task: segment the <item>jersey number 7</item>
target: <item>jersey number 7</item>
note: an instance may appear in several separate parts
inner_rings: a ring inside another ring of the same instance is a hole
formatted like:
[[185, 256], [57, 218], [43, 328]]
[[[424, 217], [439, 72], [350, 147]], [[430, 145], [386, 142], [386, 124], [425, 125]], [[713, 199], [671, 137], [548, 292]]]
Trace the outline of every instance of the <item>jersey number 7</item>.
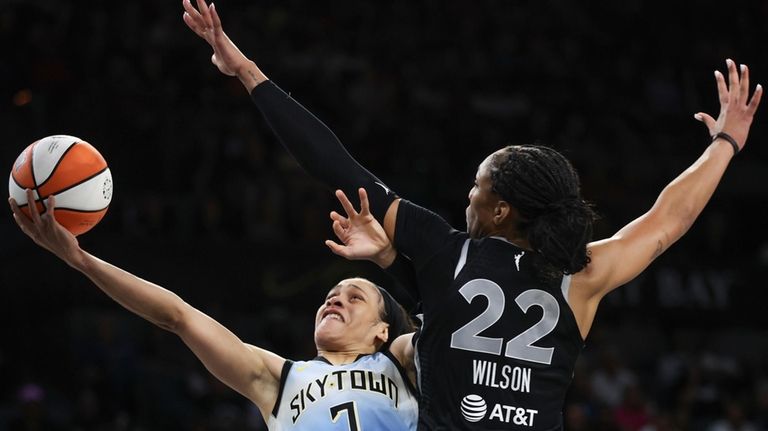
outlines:
[[332, 422], [335, 423], [340, 419], [341, 413], [345, 411], [347, 412], [349, 427], [350, 431], [360, 431], [361, 429], [357, 415], [356, 406], [354, 401], [351, 401], [334, 406], [330, 408], [330, 414]]

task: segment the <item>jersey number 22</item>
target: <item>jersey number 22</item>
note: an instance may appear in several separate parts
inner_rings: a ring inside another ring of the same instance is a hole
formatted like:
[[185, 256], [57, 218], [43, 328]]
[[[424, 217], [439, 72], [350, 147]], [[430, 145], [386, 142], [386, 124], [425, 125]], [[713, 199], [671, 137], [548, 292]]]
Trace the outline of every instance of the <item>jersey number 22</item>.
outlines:
[[[503, 290], [497, 283], [486, 279], [473, 279], [458, 290], [469, 304], [478, 296], [484, 296], [487, 300], [488, 306], [481, 314], [454, 332], [451, 337], [451, 347], [458, 349], [497, 355], [501, 355], [504, 338], [495, 338], [478, 335], [493, 325], [501, 318], [504, 312], [506, 298]], [[533, 306], [541, 307], [543, 311], [542, 318], [534, 325], [508, 341], [504, 353], [506, 357], [550, 365], [554, 351], [554, 347], [540, 347], [533, 344], [554, 330], [559, 320], [560, 308], [556, 298], [549, 293], [539, 289], [529, 289], [516, 296], [515, 301], [519, 308], [525, 313]]]

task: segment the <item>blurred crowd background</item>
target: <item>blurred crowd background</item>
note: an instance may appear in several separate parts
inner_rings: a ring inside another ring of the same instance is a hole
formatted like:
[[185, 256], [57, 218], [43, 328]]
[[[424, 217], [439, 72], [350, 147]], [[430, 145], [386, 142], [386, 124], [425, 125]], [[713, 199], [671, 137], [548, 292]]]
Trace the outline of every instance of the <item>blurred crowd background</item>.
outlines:
[[[231, 38], [281, 86], [325, 121], [359, 160], [402, 196], [437, 211], [458, 228], [464, 228], [464, 210], [476, 167], [488, 153], [508, 144], [540, 143], [564, 151], [581, 173], [584, 193], [601, 215], [595, 238], [606, 237], [650, 207], [661, 188], [697, 158], [708, 142], [706, 128], [692, 118], [697, 110], [717, 114], [718, 104], [713, 73], [728, 57], [750, 65], [754, 83], [767, 82], [768, 2], [761, 0], [717, 2], [519, 0], [314, 2], [304, 0], [220, 0], [216, 5]], [[96, 2], [51, 0], [0, 0], [0, 164], [9, 170], [20, 151], [36, 139], [53, 134], [74, 134], [94, 144], [109, 162], [114, 178], [114, 202], [102, 223], [79, 239], [85, 250], [172, 290], [230, 328], [244, 340], [297, 360], [314, 357], [313, 316], [326, 291], [343, 277], [359, 273], [387, 286], [392, 282], [370, 264], [346, 262], [330, 254], [321, 241], [332, 236], [327, 212], [338, 207], [332, 195], [305, 174], [275, 140], [237, 80], [222, 76], [210, 62], [210, 48], [183, 25], [181, 1]], [[768, 429], [768, 340], [766, 315], [768, 160], [766, 106], [759, 110], [747, 148], [734, 160], [714, 198], [689, 233], [636, 280], [606, 297], [580, 358], [564, 411], [567, 430], [641, 430], [748, 431]], [[215, 381], [178, 339], [121, 309], [81, 276], [35, 245], [16, 228], [8, 211], [0, 220], [0, 430], [263, 430], [258, 411], [239, 395]]]

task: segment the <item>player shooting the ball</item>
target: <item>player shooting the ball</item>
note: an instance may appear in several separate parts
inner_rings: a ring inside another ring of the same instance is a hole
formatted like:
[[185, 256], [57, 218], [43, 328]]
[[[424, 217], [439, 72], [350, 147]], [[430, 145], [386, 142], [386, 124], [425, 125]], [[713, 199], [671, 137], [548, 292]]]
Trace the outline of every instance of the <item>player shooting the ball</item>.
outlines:
[[[125, 271], [82, 250], [75, 236], [54, 219], [55, 197], [51, 196], [47, 203], [50, 210], [41, 215], [35, 205], [30, 206], [30, 218], [23, 213], [13, 198], [8, 198], [14, 219], [23, 232], [39, 245], [85, 275], [105, 293], [129, 311], [162, 328], [177, 334], [215, 377], [256, 404], [271, 431], [334, 429], [342, 430], [359, 429], [399, 431], [416, 429], [417, 405], [411, 338], [413, 327], [407, 313], [385, 290], [362, 278], [343, 279], [329, 291], [316, 313], [314, 337], [318, 356], [310, 361], [293, 362], [277, 354], [244, 342], [226, 328], [170, 291]], [[34, 201], [33, 191], [26, 189], [28, 201]]]

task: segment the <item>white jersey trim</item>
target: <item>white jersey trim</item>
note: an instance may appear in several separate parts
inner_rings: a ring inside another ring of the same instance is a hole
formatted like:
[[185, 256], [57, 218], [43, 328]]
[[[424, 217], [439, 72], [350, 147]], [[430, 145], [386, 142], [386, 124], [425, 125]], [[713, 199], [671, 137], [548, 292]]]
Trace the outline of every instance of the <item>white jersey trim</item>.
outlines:
[[466, 263], [470, 239], [465, 240], [465, 241], [460, 254], [459, 260], [455, 269], [454, 275], [454, 279], [456, 279]]
[[571, 275], [564, 275], [562, 279], [561, 286], [561, 290], [563, 297], [565, 301], [569, 306], [570, 307], [571, 305], [569, 301], [569, 293], [571, 282]]

